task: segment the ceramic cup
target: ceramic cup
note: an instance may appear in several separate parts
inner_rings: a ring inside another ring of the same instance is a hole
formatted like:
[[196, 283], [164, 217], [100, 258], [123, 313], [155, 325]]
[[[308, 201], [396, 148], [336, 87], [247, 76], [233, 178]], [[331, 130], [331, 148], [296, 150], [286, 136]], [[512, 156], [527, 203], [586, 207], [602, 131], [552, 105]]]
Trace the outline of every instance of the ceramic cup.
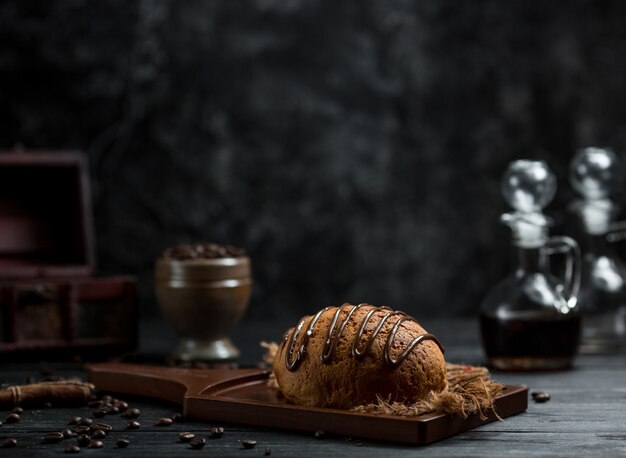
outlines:
[[247, 308], [251, 292], [252, 283], [249, 257], [244, 256], [223, 258], [183, 260], [159, 259], [156, 264], [155, 279], [157, 300], [166, 319], [180, 335], [180, 341], [174, 356], [182, 360], [226, 361], [236, 359], [239, 355], [239, 351], [228, 337], [232, 329], [238, 322]]

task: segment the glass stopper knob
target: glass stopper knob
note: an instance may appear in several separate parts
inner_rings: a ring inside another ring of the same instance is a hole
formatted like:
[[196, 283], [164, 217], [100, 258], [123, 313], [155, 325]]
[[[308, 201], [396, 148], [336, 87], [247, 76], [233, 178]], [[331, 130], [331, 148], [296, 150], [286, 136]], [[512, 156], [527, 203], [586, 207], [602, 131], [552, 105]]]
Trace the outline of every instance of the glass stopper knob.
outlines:
[[544, 161], [532, 160], [518, 160], [509, 164], [508, 168], [505, 172], [501, 182], [501, 191], [504, 198], [511, 207], [517, 211], [527, 213], [534, 212], [538, 212], [551, 202], [556, 192], [556, 177]]
[[587, 199], [606, 199], [619, 185], [621, 177], [621, 169], [619, 161], [616, 155], [611, 149], [605, 148], [589, 147], [581, 150], [576, 154], [571, 163], [570, 168], [570, 182], [574, 189]]

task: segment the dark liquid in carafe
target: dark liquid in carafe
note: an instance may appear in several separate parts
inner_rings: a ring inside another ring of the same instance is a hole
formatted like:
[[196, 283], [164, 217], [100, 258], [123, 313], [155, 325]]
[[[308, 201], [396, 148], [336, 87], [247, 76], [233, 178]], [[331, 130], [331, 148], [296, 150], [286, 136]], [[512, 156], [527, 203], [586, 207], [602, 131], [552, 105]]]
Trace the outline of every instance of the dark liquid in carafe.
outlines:
[[484, 347], [490, 362], [495, 368], [503, 370], [538, 370], [563, 369], [569, 367], [578, 347], [580, 331], [580, 315], [574, 314], [557, 316], [553, 318], [542, 316], [535, 318], [522, 318], [503, 319], [493, 316], [481, 314], [481, 330]]

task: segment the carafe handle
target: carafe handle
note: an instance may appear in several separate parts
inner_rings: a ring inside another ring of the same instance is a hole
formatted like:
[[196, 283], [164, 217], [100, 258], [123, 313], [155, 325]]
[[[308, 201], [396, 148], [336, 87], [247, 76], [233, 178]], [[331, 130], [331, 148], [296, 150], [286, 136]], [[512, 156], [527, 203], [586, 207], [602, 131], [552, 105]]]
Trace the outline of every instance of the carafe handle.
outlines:
[[610, 225], [609, 230], [606, 235], [607, 242], [612, 243], [626, 239], [626, 221], [621, 221], [619, 222], [615, 222]]
[[576, 306], [580, 289], [581, 275], [581, 252], [578, 243], [572, 238], [565, 236], [554, 236], [549, 238], [544, 248], [547, 255], [563, 254], [566, 256], [565, 261], [565, 268], [563, 282], [563, 287], [567, 295], [567, 302], [569, 307], [572, 308]]

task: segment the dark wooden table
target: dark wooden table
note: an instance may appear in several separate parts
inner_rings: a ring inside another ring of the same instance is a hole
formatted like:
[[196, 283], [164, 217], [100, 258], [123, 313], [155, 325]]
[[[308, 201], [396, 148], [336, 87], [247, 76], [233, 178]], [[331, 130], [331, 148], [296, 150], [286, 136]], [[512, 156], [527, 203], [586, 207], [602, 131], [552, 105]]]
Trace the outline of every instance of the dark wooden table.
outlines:
[[[512, 456], [576, 456], [626, 456], [626, 355], [607, 356], [579, 356], [573, 369], [565, 372], [539, 373], [493, 374], [502, 383], [525, 384], [532, 390], [547, 390], [553, 399], [544, 404], [529, 403], [527, 412], [424, 447], [413, 447], [341, 437], [326, 437], [318, 440], [312, 434], [223, 424], [226, 431], [222, 439], [208, 439], [205, 449], [193, 450], [177, 441], [179, 432], [190, 431], [199, 436], [208, 437], [210, 428], [216, 424], [196, 422], [177, 423], [168, 427], [153, 427], [155, 419], [178, 411], [177, 406], [154, 400], [120, 396], [142, 411], [140, 430], [130, 431], [123, 429], [128, 421], [116, 416], [108, 416], [104, 419], [115, 428], [105, 440], [103, 449], [82, 449], [79, 455], [108, 456], [183, 456], [204, 455], [226, 457], [263, 456], [269, 447], [272, 456], [326, 457], [331, 456]], [[41, 439], [46, 432], [62, 430], [72, 416], [90, 416], [92, 410], [86, 407], [72, 408], [26, 410], [18, 424], [5, 424], [0, 427], [0, 442], [9, 436], [17, 439], [18, 447], [14, 449], [0, 449], [0, 456], [38, 456], [61, 455], [69, 440], [56, 444], [46, 444]], [[480, 345], [476, 320], [437, 320], [422, 323], [445, 343], [447, 361], [480, 365], [484, 360]], [[262, 351], [256, 344], [261, 340], [277, 340], [291, 323], [251, 323], [243, 321], [232, 337], [242, 351], [241, 365], [253, 365], [260, 360]], [[164, 354], [171, 350], [176, 337], [162, 322], [155, 320], [143, 324], [140, 351], [144, 354]], [[39, 376], [40, 366], [14, 364], [0, 368], [0, 383], [22, 383], [28, 376]], [[58, 375], [86, 375], [76, 366], [65, 364], [51, 364]], [[132, 442], [127, 449], [117, 449], [114, 442], [123, 436]], [[242, 447], [241, 440], [257, 440], [256, 448], [248, 450]]]

